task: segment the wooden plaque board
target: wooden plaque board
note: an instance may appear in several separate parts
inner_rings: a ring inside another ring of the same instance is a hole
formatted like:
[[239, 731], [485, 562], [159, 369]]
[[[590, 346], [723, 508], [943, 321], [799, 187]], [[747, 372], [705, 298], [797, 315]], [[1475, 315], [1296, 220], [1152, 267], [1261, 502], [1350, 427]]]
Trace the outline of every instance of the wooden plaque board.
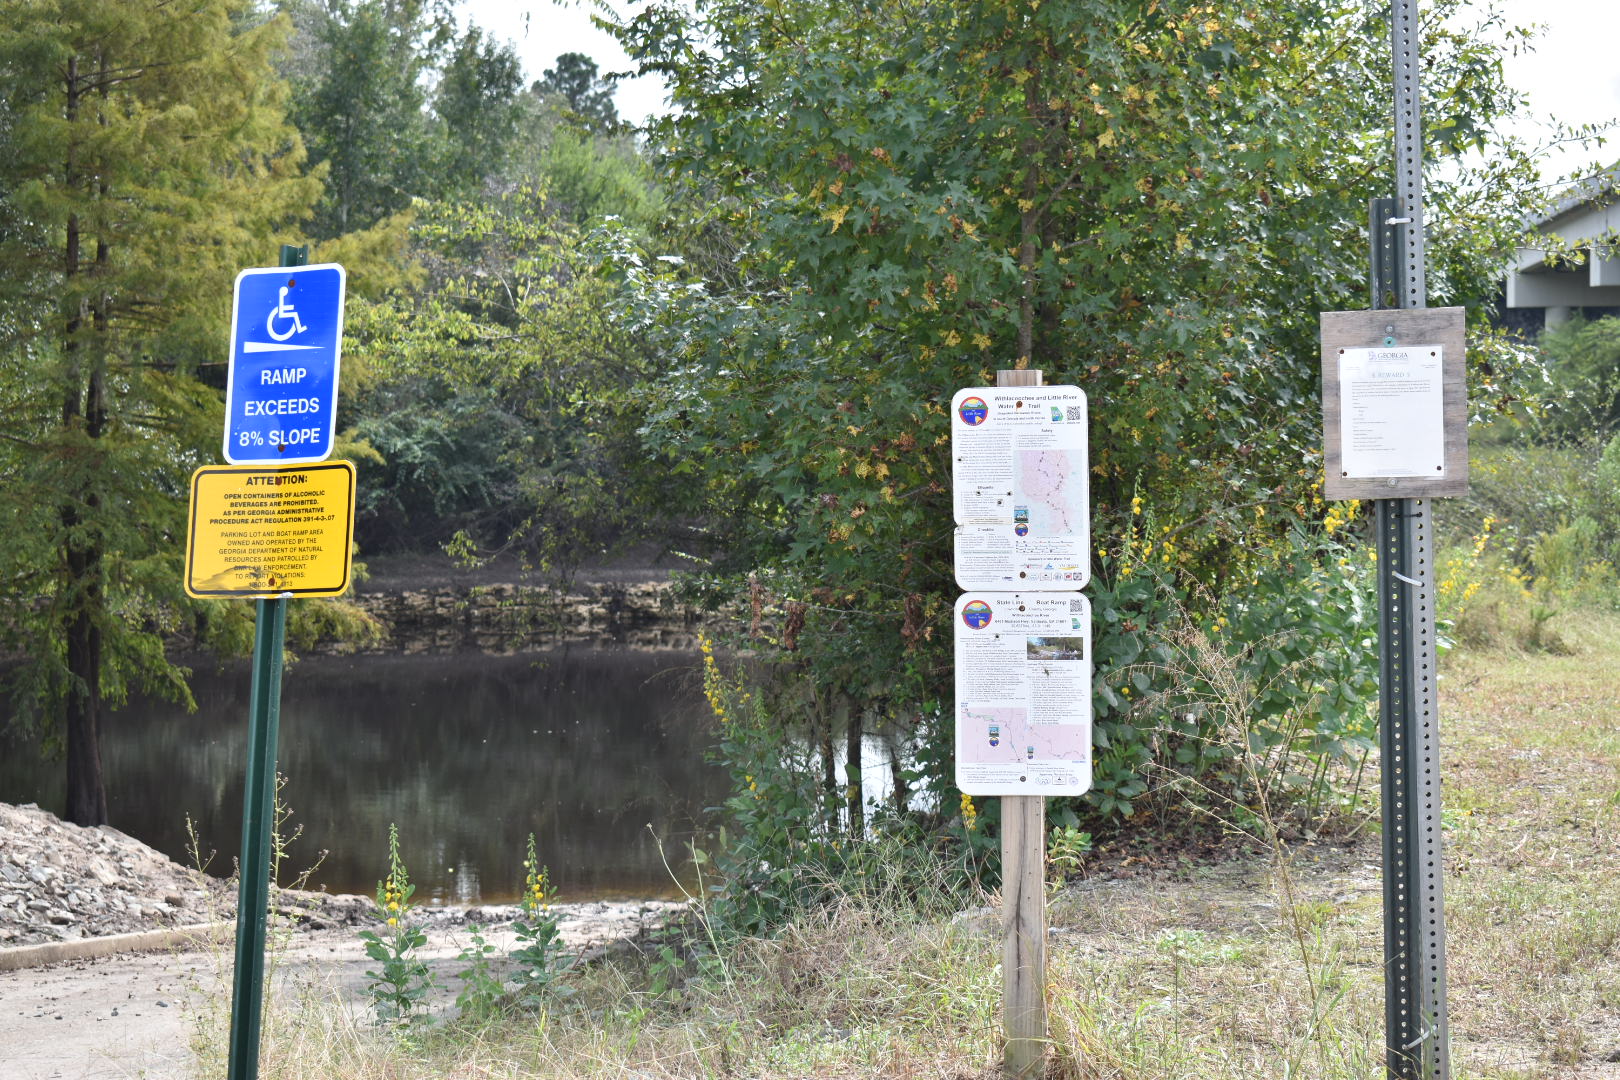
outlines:
[[[1459, 307], [1320, 312], [1325, 482], [1325, 499], [1384, 499], [1467, 495], [1468, 481], [1465, 308]], [[1341, 412], [1340, 361], [1343, 350], [1428, 345], [1441, 345], [1444, 474], [1440, 475], [1353, 477], [1344, 475]]]

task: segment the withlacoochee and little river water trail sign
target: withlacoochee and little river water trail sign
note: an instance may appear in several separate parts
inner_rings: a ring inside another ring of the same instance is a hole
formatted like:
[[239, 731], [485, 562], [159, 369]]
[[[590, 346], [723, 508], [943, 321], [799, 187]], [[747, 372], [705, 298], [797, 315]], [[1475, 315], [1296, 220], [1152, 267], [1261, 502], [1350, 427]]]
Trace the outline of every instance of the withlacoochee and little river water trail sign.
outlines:
[[243, 269], [236, 279], [232, 320], [223, 455], [231, 464], [284, 465], [321, 462], [333, 452], [346, 276], [341, 264], [319, 264], [306, 266]]
[[1089, 582], [1090, 528], [1087, 400], [1078, 386], [1001, 385], [957, 390], [951, 408], [956, 581], [965, 591], [955, 608], [956, 785], [967, 795], [1076, 796], [1091, 787], [1091, 608], [1080, 590]]
[[965, 388], [953, 396], [951, 415], [956, 581], [965, 590], [1073, 591], [1086, 587], [1090, 572], [1090, 527], [1087, 399], [1083, 391], [1072, 385]]

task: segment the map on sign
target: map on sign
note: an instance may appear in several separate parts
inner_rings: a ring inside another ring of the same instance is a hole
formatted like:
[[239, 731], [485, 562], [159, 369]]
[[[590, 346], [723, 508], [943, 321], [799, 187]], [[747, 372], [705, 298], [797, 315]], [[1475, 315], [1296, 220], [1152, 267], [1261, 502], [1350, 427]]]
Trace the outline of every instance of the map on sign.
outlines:
[[959, 760], [968, 764], [1017, 764], [1038, 760], [1085, 761], [1087, 754], [1082, 748], [1075, 746], [1072, 732], [1064, 725], [1033, 725], [1029, 723], [1026, 709], [1019, 707], [988, 707], [977, 711], [965, 707], [961, 723], [964, 738], [959, 747]]
[[355, 481], [355, 467], [347, 460], [285, 468], [242, 466], [205, 466], [193, 472], [184, 580], [186, 594], [199, 598], [307, 596], [336, 596], [347, 590], [351, 576]]
[[1088, 790], [1091, 783], [1091, 697], [1090, 608], [1085, 596], [1075, 593], [1030, 592], [1026, 593], [969, 593], [958, 600], [955, 614], [956, 720], [956, 786], [971, 795], [1075, 795]]
[[1084, 453], [1065, 449], [1029, 449], [1017, 451], [1014, 481], [1015, 521], [1019, 504], [1028, 510], [1029, 534], [1037, 537], [1075, 535], [1087, 528], [1089, 498]]
[[233, 464], [290, 464], [323, 461], [333, 450], [346, 273], [339, 264], [243, 269], [236, 281], [227, 382], [224, 458]]
[[1089, 579], [1089, 475], [1086, 396], [1077, 386], [969, 388], [955, 394], [952, 409], [953, 504], [956, 524], [956, 579], [963, 589], [1006, 589], [1069, 590], [1083, 588]]

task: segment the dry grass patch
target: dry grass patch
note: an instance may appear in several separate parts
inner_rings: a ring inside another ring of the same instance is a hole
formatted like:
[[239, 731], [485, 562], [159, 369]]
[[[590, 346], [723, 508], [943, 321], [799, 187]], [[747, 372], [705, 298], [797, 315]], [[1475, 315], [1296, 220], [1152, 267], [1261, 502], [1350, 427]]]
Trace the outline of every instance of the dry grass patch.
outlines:
[[[990, 1080], [999, 1056], [1001, 974], [994, 913], [954, 917], [917, 912], [898, 873], [883, 889], [853, 888], [841, 905], [806, 915], [775, 939], [747, 941], [721, 955], [671, 995], [654, 996], [646, 961], [622, 960], [584, 972], [552, 1011], [477, 1028], [445, 1023], [403, 1033], [377, 1029], [361, 1006], [319, 985], [279, 994], [267, 1021], [264, 1080], [368, 1080], [566, 1078], [938, 1078]], [[1580, 651], [1567, 657], [1504, 651], [1446, 658], [1442, 683], [1453, 1053], [1456, 1080], [1620, 1080], [1620, 619], [1595, 617], [1564, 630]], [[1376, 835], [1369, 832], [1353, 845], [1282, 848], [1269, 859], [1230, 862], [1175, 875], [1086, 881], [1062, 891], [1050, 904], [1053, 1055], [1048, 1080], [1362, 1080], [1382, 1074], [1381, 892]], [[221, 1075], [222, 1017], [205, 1018], [200, 1075]]]

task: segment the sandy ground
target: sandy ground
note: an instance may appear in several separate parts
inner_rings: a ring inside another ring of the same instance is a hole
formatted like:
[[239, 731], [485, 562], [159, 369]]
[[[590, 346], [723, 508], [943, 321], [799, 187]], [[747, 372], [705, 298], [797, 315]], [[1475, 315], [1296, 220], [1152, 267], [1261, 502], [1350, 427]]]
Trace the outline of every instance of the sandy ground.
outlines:
[[[164, 953], [134, 954], [0, 973], [0, 1080], [124, 1080], [194, 1080], [198, 1074], [191, 1044], [199, 1024], [230, 998], [234, 943], [225, 939], [209, 947]], [[287, 933], [271, 950], [276, 992], [290, 995], [310, 986], [334, 988], [359, 1014], [364, 1012], [365, 971], [372, 966], [353, 928]], [[583, 904], [561, 912], [563, 936], [570, 945], [584, 949], [666, 916], [677, 904]], [[432, 999], [436, 1011], [449, 1007], [461, 985], [453, 973], [465, 966], [456, 959], [474, 927], [432, 928], [425, 956], [442, 986]], [[484, 939], [504, 951], [513, 939], [505, 929], [484, 928]]]
[[214, 956], [200, 951], [171, 954], [138, 954], [0, 974], [0, 1079], [31, 1080], [38, 1078], [145, 1078], [165, 1080], [192, 1076], [185, 1005], [214, 984]]

